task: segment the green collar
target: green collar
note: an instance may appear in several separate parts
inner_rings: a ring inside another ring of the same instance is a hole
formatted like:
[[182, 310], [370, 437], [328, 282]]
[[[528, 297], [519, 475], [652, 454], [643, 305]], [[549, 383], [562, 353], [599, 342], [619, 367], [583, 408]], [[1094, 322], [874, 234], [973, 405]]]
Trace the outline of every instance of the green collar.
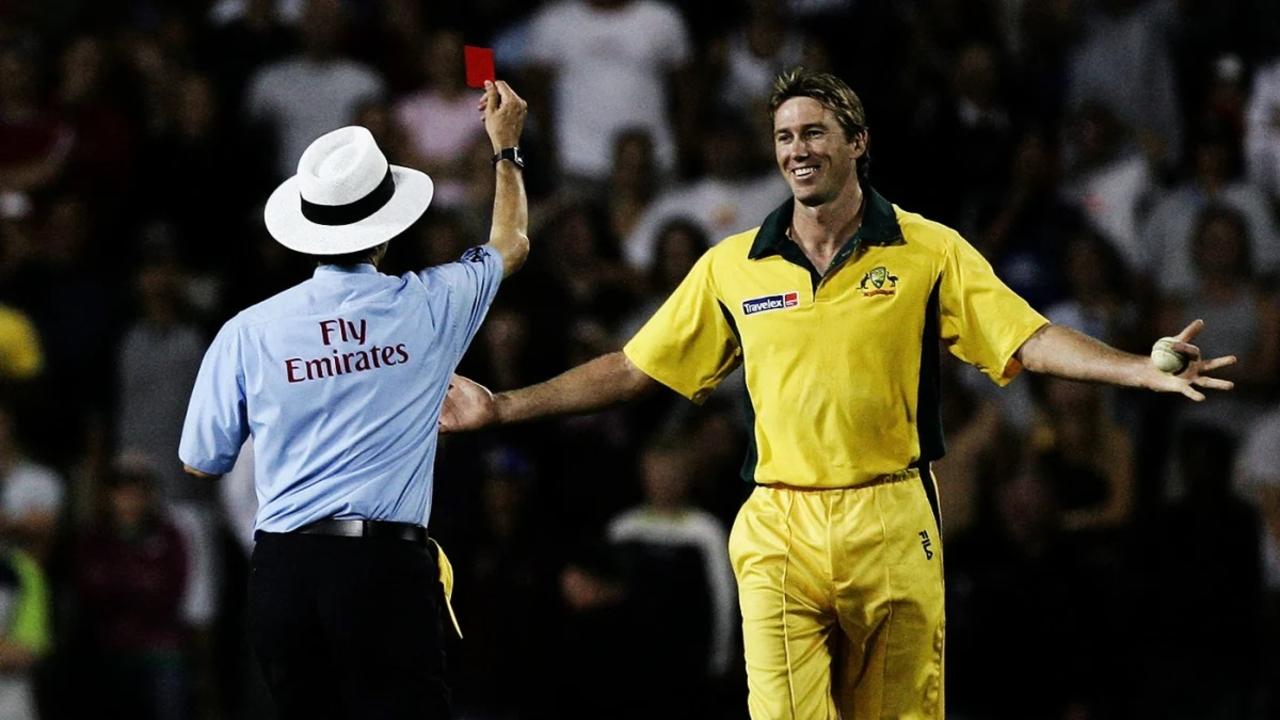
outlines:
[[[892, 205], [872, 188], [866, 186], [863, 199], [864, 216], [860, 228], [845, 244], [836, 257], [841, 260], [853, 251], [859, 244], [882, 245], [894, 244], [903, 237]], [[788, 246], [797, 247], [785, 234], [790, 226], [794, 210], [794, 199], [789, 199], [769, 215], [761, 225], [748, 254], [749, 259], [759, 259], [774, 254], [789, 258]]]

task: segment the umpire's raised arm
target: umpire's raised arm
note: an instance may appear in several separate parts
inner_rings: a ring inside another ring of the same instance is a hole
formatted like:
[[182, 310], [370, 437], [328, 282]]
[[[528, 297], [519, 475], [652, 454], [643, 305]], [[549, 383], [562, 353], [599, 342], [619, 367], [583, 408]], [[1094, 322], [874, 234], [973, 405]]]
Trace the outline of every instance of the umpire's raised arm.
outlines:
[[484, 113], [484, 126], [493, 146], [496, 183], [492, 225], [488, 244], [502, 256], [505, 276], [509, 276], [523, 265], [529, 251], [527, 202], [522, 174], [523, 160], [518, 144], [527, 111], [527, 104], [504, 81], [485, 83], [485, 93], [479, 108]]

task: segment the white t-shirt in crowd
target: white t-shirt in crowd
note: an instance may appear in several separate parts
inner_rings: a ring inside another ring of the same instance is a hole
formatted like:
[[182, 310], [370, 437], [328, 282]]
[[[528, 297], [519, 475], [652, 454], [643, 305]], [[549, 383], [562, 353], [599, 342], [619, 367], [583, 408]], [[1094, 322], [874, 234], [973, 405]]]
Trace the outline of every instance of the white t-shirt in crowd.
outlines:
[[[1256, 503], [1260, 489], [1269, 488], [1280, 488], [1280, 409], [1276, 409], [1257, 421], [1246, 436], [1236, 458], [1236, 484], [1242, 496]], [[1261, 537], [1263, 563], [1264, 585], [1270, 590], [1280, 592], [1280, 542], [1266, 525], [1264, 517]]]
[[313, 140], [328, 132], [350, 124], [361, 104], [378, 98], [385, 88], [380, 77], [364, 65], [350, 60], [338, 58], [324, 61], [298, 56], [265, 66], [252, 77], [246, 95], [246, 111], [251, 119], [271, 122], [278, 134], [276, 169], [281, 177], [294, 176], [301, 154]]
[[1245, 147], [1246, 165], [1250, 179], [1272, 197], [1280, 196], [1280, 59], [1256, 70], [1246, 110]]
[[617, 132], [630, 128], [645, 128], [654, 140], [655, 158], [664, 171], [674, 167], [676, 156], [674, 134], [669, 121], [667, 74], [689, 61], [691, 53], [687, 30], [681, 16], [669, 5], [655, 0], [636, 0], [614, 9], [600, 9], [576, 0], [567, 0], [544, 7], [532, 19], [527, 58], [529, 62], [554, 69], [554, 127], [561, 169], [572, 174], [604, 179], [608, 174], [612, 158], [612, 142]]
[[625, 240], [623, 249], [626, 262], [637, 268], [647, 268], [652, 261], [658, 233], [666, 223], [677, 218], [692, 220], [705, 231], [709, 242], [714, 244], [731, 235], [760, 225], [767, 215], [792, 196], [789, 187], [776, 172], [760, 176], [733, 181], [714, 178], [707, 178], [664, 193], [643, 213], [633, 230]]
[[62, 481], [55, 472], [45, 467], [28, 461], [19, 460], [9, 472], [0, 476], [0, 511], [6, 519], [15, 520], [30, 512], [57, 513], [61, 505], [64, 493]]

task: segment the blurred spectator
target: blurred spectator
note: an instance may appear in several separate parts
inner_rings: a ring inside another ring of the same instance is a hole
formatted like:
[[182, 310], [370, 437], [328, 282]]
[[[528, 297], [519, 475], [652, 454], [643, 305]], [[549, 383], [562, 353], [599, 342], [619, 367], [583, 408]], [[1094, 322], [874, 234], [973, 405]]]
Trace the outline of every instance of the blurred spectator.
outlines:
[[167, 518], [153, 491], [156, 476], [145, 459], [124, 457], [103, 477], [97, 522], [80, 538], [76, 560], [76, 582], [87, 649], [92, 660], [82, 681], [91, 689], [97, 712], [112, 717], [147, 718], [151, 720], [181, 720], [190, 716], [188, 677], [184, 652], [186, 629], [182, 620], [181, 605], [188, 568], [186, 550], [179, 532]]
[[22, 550], [41, 562], [47, 561], [54, 542], [65, 494], [64, 481], [53, 470], [30, 459], [24, 455], [18, 436], [18, 419], [13, 408], [0, 402], [0, 542], [4, 546]]
[[[1056, 719], [1106, 717], [1104, 701], [1117, 701], [1106, 688], [1123, 666], [1123, 641], [1117, 642], [1119, 612], [1124, 606], [1109, 553], [1098, 557], [1083, 552], [1062, 532], [1050, 462], [1032, 457], [1017, 469], [994, 476], [989, 521], [947, 546], [948, 598], [947, 652], [953, 657], [968, 657], [970, 662], [949, 664], [948, 710], [960, 716], [993, 720], [1032, 718]], [[1106, 646], [1115, 652], [1099, 654], [1097, 648]]]
[[980, 220], [974, 242], [1008, 285], [1036, 307], [1044, 307], [1060, 299], [1063, 293], [1063, 249], [1068, 239], [1084, 225], [1083, 213], [1060, 195], [1059, 149], [1046, 138], [1043, 132], [1033, 129], [1023, 135], [1012, 157], [1008, 183], [1001, 198], [990, 209], [991, 216]]
[[626, 319], [622, 322], [616, 335], [619, 345], [629, 340], [666, 300], [697, 261], [710, 247], [708, 237], [700, 225], [689, 219], [677, 217], [667, 220], [657, 231], [653, 251], [648, 263], [647, 286], [645, 295]]
[[[1246, 116], [1249, 93], [1246, 83], [1246, 67], [1240, 56], [1229, 52], [1216, 58], [1212, 64], [1212, 72], [1199, 117], [1194, 119], [1202, 126], [1221, 127], [1234, 139], [1236, 154], [1240, 154], [1240, 143], [1246, 135]], [[1236, 162], [1233, 171], [1236, 178], [1245, 170], [1242, 156], [1233, 158]]]
[[1234, 443], [1230, 436], [1212, 427], [1189, 425], [1179, 434], [1175, 446], [1187, 495], [1161, 511], [1142, 546], [1143, 563], [1151, 575], [1144, 604], [1151, 652], [1141, 706], [1156, 717], [1178, 720], [1249, 718], [1251, 692], [1258, 669], [1258, 646], [1260, 590], [1259, 521], [1253, 509], [1232, 493]]
[[421, 64], [426, 83], [424, 87], [397, 100], [394, 105], [394, 119], [408, 141], [413, 154], [398, 161], [427, 172], [435, 182], [434, 204], [450, 207], [459, 204], [466, 193], [466, 186], [471, 177], [467, 153], [472, 144], [485, 139], [485, 133], [477, 107], [478, 91], [468, 89], [464, 83], [463, 38], [457, 31], [444, 29], [434, 32], [421, 54]]
[[[356, 5], [362, 17], [362, 37], [352, 49], [354, 54], [371, 62], [386, 82], [388, 93], [396, 96], [422, 85], [424, 68], [421, 62], [423, 51], [430, 43], [426, 30], [429, 19], [431, 27], [442, 27], [451, 13], [441, 12], [435, 7], [419, 0], [375, 0]], [[459, 47], [458, 59], [453, 59], [457, 71], [461, 74], [461, 51]], [[481, 92], [476, 90], [474, 97], [478, 100]]]
[[709, 701], [714, 680], [725, 676], [733, 662], [737, 621], [735, 584], [728, 556], [726, 531], [712, 515], [690, 503], [689, 493], [694, 467], [691, 456], [693, 444], [659, 443], [648, 446], [639, 456], [644, 503], [617, 516], [607, 525], [608, 540], [621, 554], [628, 585], [627, 601], [634, 619], [628, 650], [641, 677], [634, 677], [636, 688], [666, 688], [662, 693], [640, 692], [634, 699], [648, 706], [648, 717], [703, 717], [707, 711], [697, 703]]
[[[659, 169], [668, 174], [677, 169], [679, 137], [688, 137], [693, 125], [693, 91], [686, 67], [694, 58], [684, 21], [675, 9], [660, 0], [555, 0], [537, 11], [531, 20], [528, 59], [546, 78], [541, 84], [552, 93], [539, 93], [530, 99], [531, 111], [538, 114], [541, 128], [549, 128], [560, 170], [572, 181], [607, 179], [614, 136], [623, 129], [642, 126], [652, 134]], [[668, 100], [673, 90], [678, 102], [673, 106]]]
[[74, 140], [73, 130], [52, 108], [48, 94], [41, 81], [40, 68], [31, 50], [15, 45], [0, 48], [0, 190], [39, 190], [55, 182], [64, 168]]
[[[206, 68], [213, 77], [219, 92], [220, 105], [233, 108], [242, 96], [250, 77], [256, 69], [290, 54], [296, 47], [295, 38], [283, 21], [276, 7], [281, 4], [275, 0], [221, 0], [212, 5], [210, 13], [211, 24], [202, 40], [200, 58], [202, 68]], [[240, 4], [239, 12], [231, 16], [229, 5]], [[226, 48], [235, 48], [236, 52], [226, 52]]]
[[51, 601], [45, 574], [38, 562], [24, 552], [6, 544], [0, 551], [0, 716], [8, 720], [36, 720], [38, 716], [34, 693], [33, 681], [35, 666], [51, 648]]
[[[1260, 663], [1261, 687], [1280, 688], [1280, 656], [1275, 650], [1280, 644], [1280, 409], [1274, 409], [1257, 422], [1246, 437], [1235, 463], [1237, 484], [1243, 497], [1252, 504], [1260, 520], [1259, 546], [1258, 551], [1262, 563], [1263, 611], [1263, 633], [1259, 645], [1264, 649]], [[1262, 716], [1269, 717], [1280, 715], [1280, 697], [1263, 698]]]
[[1145, 349], [1135, 345], [1135, 336], [1140, 327], [1140, 307], [1136, 296], [1138, 289], [1115, 249], [1104, 240], [1091, 232], [1081, 231], [1067, 240], [1063, 249], [1065, 275], [1068, 291], [1067, 298], [1050, 306], [1044, 313], [1053, 322], [1077, 329], [1116, 347], [1137, 352]]
[[927, 184], [935, 197], [922, 199], [923, 211], [933, 214], [965, 235], [971, 235], [978, 227], [981, 219], [1002, 201], [1010, 167], [1018, 142], [1004, 95], [1001, 73], [995, 48], [981, 43], [970, 43], [960, 49], [951, 72], [951, 91], [943, 104], [918, 121], [918, 134], [925, 139], [932, 156], [950, 157], [931, 176]]
[[[243, 227], [250, 219], [248, 209], [262, 195], [274, 168], [268, 159], [233, 134], [228, 126], [222, 103], [208, 76], [194, 71], [174, 75], [167, 98], [170, 122], [150, 139], [146, 159], [147, 167], [140, 188], [149, 201], [146, 211], [172, 229], [172, 249], [179, 261], [224, 281], [232, 268], [239, 269], [247, 261], [250, 250]], [[206, 316], [213, 315], [211, 307], [205, 307]], [[216, 208], [210, 206], [210, 198], [216, 198]], [[228, 162], [228, 157], [237, 157], [235, 165]], [[226, 289], [219, 287], [214, 290], [219, 294]], [[182, 176], [183, 182], [173, 181]]]
[[585, 314], [612, 324], [619, 320], [631, 306], [638, 283], [637, 275], [618, 257], [616, 240], [608, 234], [607, 221], [594, 206], [575, 202], [565, 208], [553, 221], [545, 236], [545, 251], [531, 260], [537, 269], [547, 277], [560, 292], [566, 295], [566, 302], [561, 308], [562, 317], [573, 319]]
[[18, 309], [0, 304], [0, 385], [30, 380], [39, 375], [43, 367], [43, 356], [38, 334], [29, 318]]
[[1150, 249], [1143, 246], [1139, 231], [1149, 193], [1153, 190], [1155, 180], [1148, 164], [1138, 152], [1128, 149], [1123, 141], [1124, 129], [1108, 109], [1099, 105], [1086, 105], [1071, 123], [1071, 147], [1075, 154], [1063, 191], [1066, 198], [1081, 209], [1090, 225], [1116, 247], [1133, 273], [1146, 274], [1153, 261]]
[[528, 456], [511, 447], [496, 447], [487, 454], [481, 488], [480, 526], [470, 528], [469, 552], [459, 557], [456, 603], [466, 640], [461, 644], [461, 663], [468, 671], [457, 691], [459, 714], [465, 717], [506, 718], [522, 717], [548, 669], [530, 667], [529, 658], [538, 656], [546, 648], [545, 622], [554, 609], [556, 591], [552, 543], [535, 518], [535, 468]]
[[130, 188], [134, 178], [140, 129], [126, 111], [127, 89], [124, 75], [116, 56], [102, 38], [94, 35], [82, 35], [67, 46], [61, 57], [58, 95], [62, 111], [75, 137], [65, 170], [65, 187], [87, 194], [115, 196]]
[[774, 80], [782, 71], [804, 63], [805, 39], [789, 25], [783, 0], [746, 0], [746, 18], [723, 39], [709, 47], [708, 54], [717, 65], [718, 102], [751, 122], [753, 136], [763, 137], [772, 133], [767, 107]]
[[1018, 437], [1016, 430], [1005, 421], [998, 399], [983, 397], [967, 389], [958, 376], [963, 365], [946, 353], [942, 355], [941, 396], [947, 399], [942, 406], [942, 422], [947, 431], [946, 456], [930, 464], [930, 471], [937, 481], [940, 514], [947, 539], [964, 536], [980, 519], [981, 491], [985, 478], [1006, 467], [1008, 463], [1001, 463], [998, 454], [1015, 444], [1001, 442], [1002, 438]]
[[1105, 403], [1106, 396], [1101, 386], [1036, 376], [1040, 390], [1042, 411], [1030, 439], [1031, 445], [1044, 463], [1044, 470], [1054, 492], [1060, 527], [1065, 531], [1095, 531], [1112, 530], [1124, 526], [1131, 520], [1135, 498], [1135, 478], [1136, 470], [1134, 441], [1126, 429], [1118, 425]]
[[[184, 620], [200, 633], [197, 637], [203, 642], [218, 613], [222, 564], [218, 532], [220, 512], [216, 484], [187, 476], [176, 456], [186, 409], [186, 398], [200, 368], [205, 342], [203, 334], [185, 319], [186, 309], [182, 300], [183, 279], [174, 260], [163, 254], [143, 261], [135, 280], [140, 312], [134, 323], [126, 330], [118, 353], [119, 395], [117, 428], [121, 447], [126, 447], [153, 467], [149, 491], [166, 509], [183, 539], [187, 572], [182, 603]], [[206, 648], [202, 644], [197, 659], [199, 692], [207, 692], [211, 670]]]
[[652, 138], [646, 130], [638, 128], [620, 131], [615, 138], [613, 148], [613, 158], [606, 197], [608, 205], [610, 230], [616, 238], [626, 238], [634, 231], [656, 194], [659, 183]]
[[1162, 326], [1179, 329], [1197, 318], [1205, 320], [1206, 329], [1195, 341], [1207, 357], [1225, 353], [1237, 354], [1239, 361], [1230, 376], [1241, 391], [1184, 408], [1182, 415], [1188, 420], [1215, 426], [1239, 435], [1266, 407], [1258, 399], [1271, 396], [1280, 382], [1280, 307], [1273, 296], [1264, 290], [1255, 275], [1247, 225], [1243, 216], [1234, 209], [1210, 205], [1202, 211], [1196, 222], [1191, 250], [1196, 276], [1194, 293], [1166, 298], [1162, 313]]
[[752, 166], [752, 144], [745, 125], [737, 117], [725, 116], [708, 126], [702, 149], [702, 163], [706, 174], [693, 181], [667, 190], [648, 208], [624, 242], [625, 259], [634, 268], [646, 268], [652, 263], [657, 231], [668, 221], [680, 217], [695, 220], [714, 244], [730, 235], [758, 226], [771, 210], [790, 198], [790, 190], [776, 169]]
[[343, 55], [348, 11], [340, 0], [307, 0], [300, 28], [303, 41], [303, 53], [260, 67], [250, 80], [245, 100], [246, 114], [251, 121], [268, 123], [274, 131], [277, 142], [274, 169], [281, 178], [293, 175], [303, 151], [314, 138], [350, 123], [359, 104], [383, 94], [383, 80], [368, 67]]
[[1267, 193], [1272, 202], [1280, 201], [1280, 54], [1254, 70], [1252, 86], [1246, 110], [1245, 159], [1249, 178]]
[[[551, 687], [544, 689], [552, 697], [551, 716], [575, 720], [595, 720], [599, 718], [616, 718], [620, 720], [639, 720], [646, 717], [643, 706], [634, 706], [635, 692], [631, 680], [634, 664], [629, 653], [618, 653], [618, 638], [629, 637], [629, 621], [624, 604], [625, 592], [617, 562], [606, 549], [581, 543], [572, 552], [571, 559], [558, 575], [561, 611], [549, 660], [555, 669]], [[663, 689], [645, 688], [648, 693], [662, 693]], [[613, 657], [613, 662], [603, 663], [600, 658]], [[564, 698], [573, 698], [573, 702], [564, 702]]]
[[1138, 146], [1155, 168], [1175, 166], [1182, 149], [1182, 122], [1173, 65], [1169, 54], [1170, 4], [1160, 0], [1101, 0], [1086, 18], [1082, 37], [1071, 57], [1069, 98], [1071, 110], [1080, 111], [1092, 103], [1104, 107], [1123, 125], [1133, 129]]
[[185, 396], [195, 381], [206, 342], [202, 333], [188, 322], [182, 295], [183, 278], [173, 258], [161, 256], [144, 261], [133, 279], [139, 310], [137, 318], [126, 330], [120, 344], [118, 366], [119, 373], [117, 430], [120, 445], [145, 455], [156, 468], [168, 468], [158, 478], [157, 496], [168, 502], [189, 501], [206, 502], [213, 496], [214, 486], [194, 481], [182, 472], [177, 457], [177, 447], [186, 410]]
[[[113, 345], [119, 328], [117, 279], [103, 270], [101, 226], [94, 223], [94, 211], [81, 195], [59, 195], [48, 201], [39, 223], [35, 257], [21, 279], [26, 296], [24, 304], [38, 328], [44, 347], [49, 377], [57, 381], [61, 402], [39, 407], [41, 426], [60, 428], [52, 439], [60, 452], [76, 446], [81, 436], [76, 421], [107, 412], [113, 383], [102, 379], [110, 377]], [[125, 260], [117, 250], [116, 260]]]
[[1261, 277], [1280, 271], [1280, 234], [1267, 196], [1255, 185], [1239, 180], [1238, 147], [1234, 138], [1220, 131], [1199, 134], [1193, 147], [1194, 175], [1165, 194], [1155, 206], [1143, 230], [1143, 244], [1153, 261], [1151, 270], [1160, 291], [1168, 295], [1188, 295], [1196, 289], [1196, 273], [1192, 258], [1193, 237], [1197, 219], [1208, 205], [1221, 205], [1238, 211], [1246, 223], [1254, 272]]

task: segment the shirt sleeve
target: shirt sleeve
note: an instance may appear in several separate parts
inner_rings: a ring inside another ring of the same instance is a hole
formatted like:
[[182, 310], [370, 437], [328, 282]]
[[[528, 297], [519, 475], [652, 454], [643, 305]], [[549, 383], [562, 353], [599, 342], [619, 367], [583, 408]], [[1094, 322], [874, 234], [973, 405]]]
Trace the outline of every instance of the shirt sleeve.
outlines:
[[1021, 371], [1021, 366], [1013, 356], [1025, 341], [1049, 321], [1001, 281], [985, 258], [959, 235], [954, 235], [946, 253], [943, 270], [939, 282], [939, 307], [942, 339], [956, 357], [976, 367], [999, 385], [1006, 385]]
[[489, 245], [470, 248], [455, 262], [429, 268], [421, 273], [424, 282], [429, 287], [444, 286], [448, 297], [447, 306], [446, 340], [455, 351], [455, 360], [460, 360], [477, 332], [500, 286], [504, 273], [503, 260], [499, 252]]
[[206, 352], [191, 395], [179, 447], [179, 457], [184, 464], [206, 473], [220, 475], [230, 471], [249, 432], [247, 416], [245, 382], [238, 323], [233, 320], [223, 326]]
[[740, 346], [727, 309], [720, 301], [714, 287], [711, 271], [711, 253], [704, 254], [677, 288], [653, 316], [624, 347], [625, 356], [646, 374], [691, 400], [700, 403], [741, 360]]

